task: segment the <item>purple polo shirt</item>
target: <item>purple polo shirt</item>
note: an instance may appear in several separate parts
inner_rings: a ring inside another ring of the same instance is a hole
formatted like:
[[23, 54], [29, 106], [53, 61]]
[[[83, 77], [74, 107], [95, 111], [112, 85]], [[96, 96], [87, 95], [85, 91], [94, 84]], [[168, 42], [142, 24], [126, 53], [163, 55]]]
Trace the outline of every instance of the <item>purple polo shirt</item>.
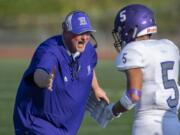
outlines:
[[[91, 86], [93, 74], [93, 70], [96, 65], [97, 61], [97, 55], [95, 50], [90, 42], [87, 45], [84, 52], [80, 54], [76, 61], [73, 61], [72, 57], [68, 55], [67, 51], [64, 46], [62, 39], [62, 36], [58, 35], [50, 38], [43, 42], [37, 49], [28, 68], [25, 72], [21, 82], [18, 89], [15, 106], [14, 113], [14, 122], [15, 128], [24, 128], [28, 127], [33, 120], [31, 120], [31, 115], [45, 120], [61, 130], [62, 130], [62, 135], [72, 135], [76, 134], [79, 128], [83, 118], [85, 109], [86, 102]], [[56, 71], [55, 76], [53, 84], [53, 90], [52, 92], [44, 88], [38, 88], [33, 81], [33, 74], [36, 68], [40, 68], [44, 70], [50, 74], [55, 67]]]

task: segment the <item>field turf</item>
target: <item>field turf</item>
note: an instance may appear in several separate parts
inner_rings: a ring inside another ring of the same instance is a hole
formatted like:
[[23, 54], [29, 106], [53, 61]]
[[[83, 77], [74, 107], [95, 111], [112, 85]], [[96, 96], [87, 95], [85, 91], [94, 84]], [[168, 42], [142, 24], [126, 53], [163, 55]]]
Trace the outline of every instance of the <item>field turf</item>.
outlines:
[[[30, 60], [28, 59], [2, 59], [1, 57], [0, 62], [0, 116], [0, 135], [13, 135], [14, 131], [12, 122], [12, 118], [14, 102], [18, 85], [24, 71], [28, 65]], [[97, 66], [96, 71], [100, 85], [104, 88], [110, 98], [111, 102], [114, 102], [118, 100], [120, 96], [126, 85], [124, 75], [116, 70], [114, 66], [114, 62], [110, 61], [100, 60]], [[132, 120], [133, 114], [132, 116], [132, 111], [131, 111], [124, 114], [118, 119], [116, 119], [110, 122], [108, 126], [104, 129], [100, 128], [96, 123], [96, 122], [91, 119], [90, 116], [86, 115], [78, 134], [79, 135], [119, 135], [121, 134], [126, 135], [130, 135], [131, 129]]]

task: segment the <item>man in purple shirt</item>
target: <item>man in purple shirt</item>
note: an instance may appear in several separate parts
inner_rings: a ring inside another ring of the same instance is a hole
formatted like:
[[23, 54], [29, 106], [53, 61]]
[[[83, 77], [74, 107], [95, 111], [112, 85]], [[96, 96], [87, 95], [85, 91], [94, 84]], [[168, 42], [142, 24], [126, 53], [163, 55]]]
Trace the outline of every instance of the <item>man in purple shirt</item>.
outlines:
[[18, 89], [14, 110], [14, 120], [15, 134], [18, 135], [76, 135], [83, 119], [86, 104], [89, 93], [91, 89], [93, 90], [97, 99], [100, 100], [101, 98], [109, 102], [106, 94], [99, 85], [96, 76], [94, 68], [95, 68], [97, 61], [97, 55], [95, 50], [90, 40], [90, 34], [96, 30], [93, 30], [88, 17], [87, 14], [81, 11], [73, 11], [67, 15], [63, 24], [63, 31], [62, 35], [58, 35], [50, 38], [40, 44], [36, 51], [28, 68], [25, 72], [22, 79]]

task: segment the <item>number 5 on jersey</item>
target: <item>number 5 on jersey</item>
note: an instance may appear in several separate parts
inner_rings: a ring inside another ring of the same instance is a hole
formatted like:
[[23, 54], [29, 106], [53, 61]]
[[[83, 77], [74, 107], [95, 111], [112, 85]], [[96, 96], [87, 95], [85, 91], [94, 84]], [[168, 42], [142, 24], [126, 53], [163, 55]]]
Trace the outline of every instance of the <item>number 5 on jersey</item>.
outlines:
[[171, 108], [176, 107], [178, 105], [179, 97], [179, 91], [175, 80], [173, 79], [168, 79], [168, 70], [173, 70], [174, 65], [174, 61], [166, 61], [168, 62], [163, 62], [161, 63], [162, 73], [162, 77], [164, 88], [164, 89], [168, 90], [172, 90], [173, 88], [174, 92], [174, 98], [173, 98], [170, 96], [167, 100], [168, 106]]

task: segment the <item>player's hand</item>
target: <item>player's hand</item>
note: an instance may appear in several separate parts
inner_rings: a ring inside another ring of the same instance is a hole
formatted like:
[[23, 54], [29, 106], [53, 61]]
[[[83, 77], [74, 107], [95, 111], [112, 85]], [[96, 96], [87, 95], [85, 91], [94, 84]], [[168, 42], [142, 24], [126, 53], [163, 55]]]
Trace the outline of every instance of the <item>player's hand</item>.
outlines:
[[48, 84], [47, 82], [48, 85], [47, 86], [48, 90], [53, 91], [53, 83], [56, 72], [56, 68], [54, 67], [52, 71], [49, 75]]
[[106, 92], [101, 88], [99, 87], [94, 90], [95, 96], [97, 99], [99, 101], [103, 99], [104, 100], [108, 103], [109, 103], [109, 99], [106, 94]]
[[53, 83], [56, 72], [56, 70], [55, 66], [52, 70], [52, 72], [48, 74], [45, 70], [41, 69], [36, 69], [35, 73], [34, 74], [34, 81], [38, 87], [42, 88], [46, 88], [51, 91], [53, 90]]

